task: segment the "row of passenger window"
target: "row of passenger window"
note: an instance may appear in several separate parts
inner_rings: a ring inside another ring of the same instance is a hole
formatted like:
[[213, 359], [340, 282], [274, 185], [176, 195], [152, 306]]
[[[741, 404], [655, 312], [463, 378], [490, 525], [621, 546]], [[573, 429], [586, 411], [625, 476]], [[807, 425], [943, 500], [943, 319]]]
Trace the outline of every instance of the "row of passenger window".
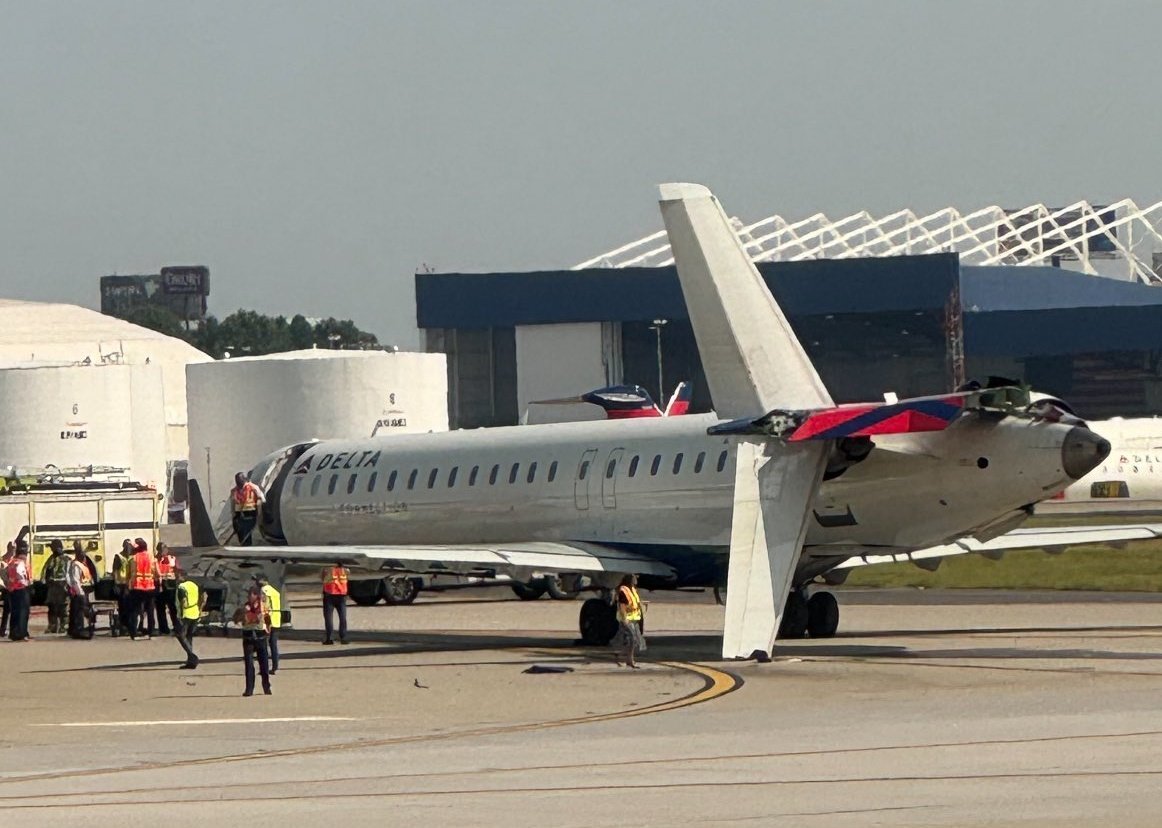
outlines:
[[[412, 469], [405, 480], [401, 480], [399, 470], [393, 470], [386, 476], [385, 487], [386, 492], [395, 491], [398, 485], [406, 484], [406, 490], [415, 490], [420, 478], [420, 469]], [[521, 462], [513, 462], [506, 475], [508, 484], [516, 484], [521, 476]], [[525, 484], [533, 484], [537, 480], [538, 462], [530, 462], [523, 477]], [[467, 476], [467, 485], [474, 488], [481, 480], [481, 467], [477, 465], [472, 467]], [[501, 464], [494, 464], [487, 476], [487, 484], [494, 487], [501, 479]], [[324, 476], [318, 473], [310, 481], [309, 496], [317, 496], [322, 488]], [[365, 486], [367, 493], [374, 493], [379, 482], [379, 471], [373, 471], [368, 475]], [[326, 492], [332, 496], [338, 489], [341, 475], [333, 472], [327, 480]], [[628, 465], [627, 477], [637, 477], [641, 461], [641, 455], [634, 455]], [[675, 455], [670, 472], [676, 476], [682, 471], [685, 455], [682, 451]], [[447, 488], [454, 488], [459, 478], [460, 466], [454, 466], [449, 470], [446, 481]], [[352, 472], [348, 477], [345, 488], [347, 494], [355, 494], [360, 474]], [[434, 489], [439, 479], [439, 468], [432, 468], [426, 476], [426, 488]], [[703, 473], [707, 454], [703, 451], [696, 456], [693, 466], [694, 474]], [[663, 455], [655, 455], [649, 467], [650, 476], [657, 476], [663, 463]], [[605, 477], [609, 479], [614, 477], [620, 457], [611, 457], [607, 462]], [[548, 467], [546, 481], [551, 484], [557, 477], [559, 465], [554, 459]], [[718, 473], [725, 471], [728, 454], [724, 449], [718, 456], [716, 467]], [[301, 496], [305, 478], [297, 477], [291, 487], [295, 497]], [[584, 460], [577, 475], [580, 480], [588, 479], [591, 461]]]

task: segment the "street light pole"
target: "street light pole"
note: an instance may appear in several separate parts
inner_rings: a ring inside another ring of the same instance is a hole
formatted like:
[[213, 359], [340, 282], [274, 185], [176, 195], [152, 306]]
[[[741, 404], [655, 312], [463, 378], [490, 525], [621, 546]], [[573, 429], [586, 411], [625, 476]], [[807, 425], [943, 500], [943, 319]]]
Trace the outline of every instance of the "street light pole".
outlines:
[[663, 356], [662, 351], [662, 329], [669, 321], [665, 319], [654, 319], [649, 327], [655, 332], [656, 338], [656, 348], [658, 383], [658, 391], [657, 404], [662, 406], [664, 399]]

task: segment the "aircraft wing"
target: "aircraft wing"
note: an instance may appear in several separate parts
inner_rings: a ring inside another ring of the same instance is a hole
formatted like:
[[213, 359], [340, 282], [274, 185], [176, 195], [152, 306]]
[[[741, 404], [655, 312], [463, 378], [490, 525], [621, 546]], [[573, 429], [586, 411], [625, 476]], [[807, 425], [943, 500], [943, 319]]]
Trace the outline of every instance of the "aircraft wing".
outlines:
[[964, 538], [951, 543], [903, 553], [879, 555], [865, 555], [851, 558], [835, 568], [842, 569], [885, 563], [910, 561], [925, 569], [934, 570], [945, 557], [970, 553], [982, 554], [987, 557], [999, 558], [1005, 551], [1035, 548], [1041, 548], [1051, 552], [1059, 552], [1071, 547], [1099, 544], [1118, 546], [1128, 543], [1162, 538], [1162, 524], [1128, 524], [1103, 526], [1069, 526], [1034, 528], [1019, 528], [988, 541], [980, 541], [973, 538]]
[[341, 559], [348, 567], [381, 577], [395, 573], [420, 574], [451, 574], [482, 577], [507, 575], [522, 581], [541, 573], [589, 574], [605, 572], [646, 574], [667, 578], [675, 577], [674, 568], [651, 558], [601, 545], [578, 542], [526, 542], [513, 544], [384, 546], [374, 545], [330, 545], [226, 547], [194, 550], [197, 557], [235, 561], [274, 561], [294, 565], [331, 565]]

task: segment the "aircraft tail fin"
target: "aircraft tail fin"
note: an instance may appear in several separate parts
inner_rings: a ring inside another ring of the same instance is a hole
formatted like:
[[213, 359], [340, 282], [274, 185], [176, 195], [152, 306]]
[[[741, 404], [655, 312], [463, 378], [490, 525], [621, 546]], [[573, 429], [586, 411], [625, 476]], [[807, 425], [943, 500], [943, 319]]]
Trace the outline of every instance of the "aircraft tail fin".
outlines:
[[663, 413], [663, 416], [681, 416], [687, 413], [691, 403], [693, 391], [692, 383], [688, 381], [683, 381], [678, 384]]
[[188, 483], [189, 491], [189, 510], [191, 533], [191, 545], [196, 548], [212, 548], [220, 545], [207, 510], [198, 482], [191, 478]]
[[708, 189], [698, 184], [673, 183], [660, 186], [660, 206], [716, 412], [727, 419], [776, 410], [806, 410], [833, 406], [832, 399], [781, 310], [746, 253], [720, 204]]

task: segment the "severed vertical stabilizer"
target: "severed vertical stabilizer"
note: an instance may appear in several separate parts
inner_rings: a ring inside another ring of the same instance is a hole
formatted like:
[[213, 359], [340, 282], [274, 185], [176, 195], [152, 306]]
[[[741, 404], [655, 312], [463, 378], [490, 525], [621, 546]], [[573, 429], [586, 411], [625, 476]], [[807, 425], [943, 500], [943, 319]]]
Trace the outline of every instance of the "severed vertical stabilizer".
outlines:
[[[662, 184], [661, 209], [716, 412], [726, 419], [757, 417], [776, 409], [803, 410], [832, 407], [833, 401], [782, 312], [743, 249], [718, 202], [707, 188], [693, 184]], [[829, 442], [790, 445], [778, 439], [749, 437], [738, 441], [723, 651], [724, 658], [765, 657], [771, 652], [805, 537], [808, 517], [822, 478]]]
[[678, 183], [660, 185], [660, 205], [716, 412], [725, 419], [755, 416], [776, 409], [809, 409], [832, 406], [830, 396], [779, 307], [741, 245], [717, 199], [708, 189], [698, 184]]

